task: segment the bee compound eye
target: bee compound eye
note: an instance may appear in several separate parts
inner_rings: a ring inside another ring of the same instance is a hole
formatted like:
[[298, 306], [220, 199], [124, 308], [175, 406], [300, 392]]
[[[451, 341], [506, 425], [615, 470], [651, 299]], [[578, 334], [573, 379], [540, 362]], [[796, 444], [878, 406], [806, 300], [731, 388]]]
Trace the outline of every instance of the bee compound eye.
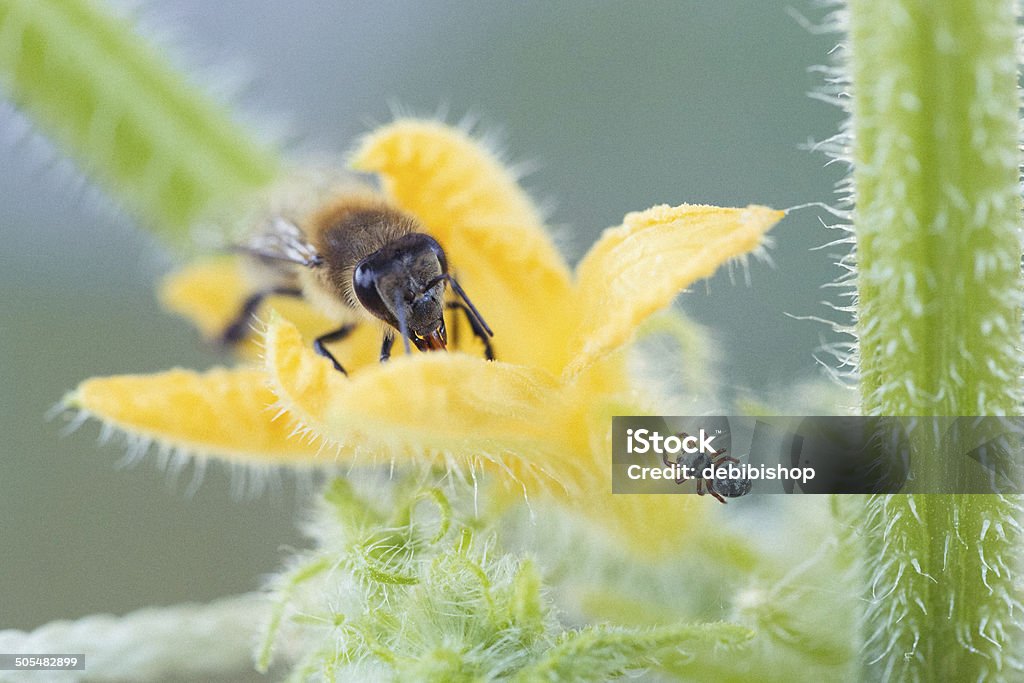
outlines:
[[440, 244], [430, 236], [424, 235], [425, 241], [428, 247], [438, 260], [442, 273], [448, 273], [448, 267], [446, 255]]
[[353, 274], [354, 284], [357, 288], [372, 286], [373, 282], [373, 277], [370, 268], [364, 263], [359, 263], [356, 267]]
[[353, 271], [353, 287], [357, 297], [362, 305], [368, 310], [379, 317], [387, 315], [387, 310], [380, 296], [377, 286], [377, 276], [372, 267], [365, 263], [359, 263]]

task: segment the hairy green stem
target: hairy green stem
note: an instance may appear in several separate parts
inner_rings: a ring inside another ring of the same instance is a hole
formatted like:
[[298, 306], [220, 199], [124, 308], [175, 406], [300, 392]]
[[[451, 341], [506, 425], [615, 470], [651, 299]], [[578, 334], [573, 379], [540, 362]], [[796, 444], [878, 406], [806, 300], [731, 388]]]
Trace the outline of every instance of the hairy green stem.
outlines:
[[[1020, 396], [1020, 225], [1016, 13], [1015, 0], [850, 0], [850, 74], [853, 86], [852, 120], [859, 305], [857, 329], [864, 410], [868, 413], [898, 415], [1004, 415], [1017, 413]], [[917, 489], [950, 493], [871, 497], [862, 511], [870, 578], [864, 659], [867, 678], [922, 681], [979, 680], [1010, 676], [1020, 665], [1020, 607], [1012, 580], [1014, 559], [1021, 535], [1015, 499], [1003, 496], [955, 494], [973, 463], [921, 430], [912, 435]]]
[[91, 0], [0, 0], [0, 84], [9, 98], [113, 196], [135, 211], [147, 225], [171, 235], [181, 235], [205, 210], [266, 184], [274, 176], [276, 160], [272, 153], [254, 144], [229, 117], [226, 111], [202, 95], [134, 32], [129, 23], [105, 13]]

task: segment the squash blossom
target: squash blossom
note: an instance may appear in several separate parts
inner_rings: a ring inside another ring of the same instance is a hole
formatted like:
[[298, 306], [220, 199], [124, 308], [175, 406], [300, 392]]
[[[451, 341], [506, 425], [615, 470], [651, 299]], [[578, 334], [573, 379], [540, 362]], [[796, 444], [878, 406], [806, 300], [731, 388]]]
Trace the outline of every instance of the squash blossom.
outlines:
[[[301, 300], [271, 298], [262, 313], [262, 353], [236, 367], [197, 372], [179, 369], [148, 376], [116, 376], [86, 380], [65, 398], [65, 404], [141, 440], [200, 459], [297, 468], [350, 463], [442, 466], [509, 484], [508, 491], [549, 494], [613, 529], [637, 545], [655, 552], [675, 536], [681, 520], [709, 503], [695, 496], [611, 495], [610, 416], [644, 411], [628, 381], [624, 352], [640, 322], [669, 305], [682, 288], [710, 275], [724, 262], [760, 247], [764, 233], [785, 214], [765, 207], [659, 206], [627, 215], [621, 226], [606, 230], [573, 271], [556, 249], [535, 206], [493, 154], [463, 132], [432, 121], [404, 119], [369, 134], [351, 157], [355, 170], [379, 175], [383, 194], [417, 219], [446, 250], [450, 267], [494, 331], [495, 362], [486, 362], [467, 325], [449, 353], [397, 353], [386, 363], [378, 362], [379, 330], [366, 324], [331, 349], [350, 372], [346, 377], [312, 349], [311, 340], [338, 325]], [[253, 288], [246, 278], [242, 255], [203, 259], [170, 276], [161, 289], [165, 306], [192, 319], [207, 336], [215, 336], [228, 326]]]

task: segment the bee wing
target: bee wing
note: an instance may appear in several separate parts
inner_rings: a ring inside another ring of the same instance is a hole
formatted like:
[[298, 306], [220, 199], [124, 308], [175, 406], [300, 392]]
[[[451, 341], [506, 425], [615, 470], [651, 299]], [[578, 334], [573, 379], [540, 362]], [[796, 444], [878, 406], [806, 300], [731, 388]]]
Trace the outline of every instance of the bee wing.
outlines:
[[281, 217], [274, 217], [267, 230], [250, 238], [245, 242], [236, 246], [235, 250], [245, 252], [262, 259], [292, 263], [308, 267], [318, 267], [322, 261], [314, 246], [307, 241], [304, 234], [296, 224]]

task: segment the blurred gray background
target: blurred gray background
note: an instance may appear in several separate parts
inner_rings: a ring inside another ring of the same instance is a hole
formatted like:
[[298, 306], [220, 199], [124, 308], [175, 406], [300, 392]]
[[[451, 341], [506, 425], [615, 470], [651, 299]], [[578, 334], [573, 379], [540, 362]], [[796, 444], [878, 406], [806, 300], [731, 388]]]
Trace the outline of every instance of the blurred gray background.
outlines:
[[[574, 262], [603, 228], [619, 224], [624, 213], [659, 203], [768, 204], [779, 208], [830, 200], [841, 170], [800, 146], [835, 132], [840, 112], [805, 96], [820, 80], [807, 68], [824, 62], [837, 37], [811, 34], [790, 17], [783, 1], [525, 2], [418, 1], [361, 3], [326, 0], [286, 3], [271, 0], [162, 0], [139, 10], [146, 27], [163, 38], [196, 81], [218, 90], [232, 73], [247, 86], [230, 97], [246, 119], [287, 130], [288, 149], [340, 157], [355, 136], [392, 117], [389, 102], [426, 115], [447, 106], [449, 121], [476, 114], [485, 130], [500, 129], [512, 160], [539, 162], [525, 183], [535, 196], [553, 207], [551, 222], [573, 236], [568, 256]], [[190, 327], [156, 307], [153, 284], [170, 263], [168, 255], [22, 127], [24, 122], [10, 113], [0, 120], [0, 229], [3, 233], [0, 323], [0, 628], [30, 628], [54, 619], [210, 598], [255, 589], [265, 574], [278, 568], [286, 547], [304, 544], [294, 522], [304, 503], [287, 477], [280, 492], [244, 502], [231, 499], [229, 472], [213, 467], [191, 500], [148, 460], [133, 469], [115, 469], [124, 447], [95, 445], [95, 424], [63, 439], [43, 415], [68, 389], [90, 376], [209, 365], [227, 360], [201, 345]], [[749, 287], [720, 274], [679, 299], [684, 310], [713, 329], [725, 359], [723, 396], [746, 386], [761, 396], [787, 398], [793, 382], [818, 375], [811, 353], [827, 338], [824, 326], [783, 315], [825, 315], [821, 285], [837, 275], [828, 251], [808, 251], [830, 240], [813, 209], [793, 213], [774, 232], [773, 267], [754, 263]], [[797, 0], [795, 9], [811, 12], [811, 3]]]

